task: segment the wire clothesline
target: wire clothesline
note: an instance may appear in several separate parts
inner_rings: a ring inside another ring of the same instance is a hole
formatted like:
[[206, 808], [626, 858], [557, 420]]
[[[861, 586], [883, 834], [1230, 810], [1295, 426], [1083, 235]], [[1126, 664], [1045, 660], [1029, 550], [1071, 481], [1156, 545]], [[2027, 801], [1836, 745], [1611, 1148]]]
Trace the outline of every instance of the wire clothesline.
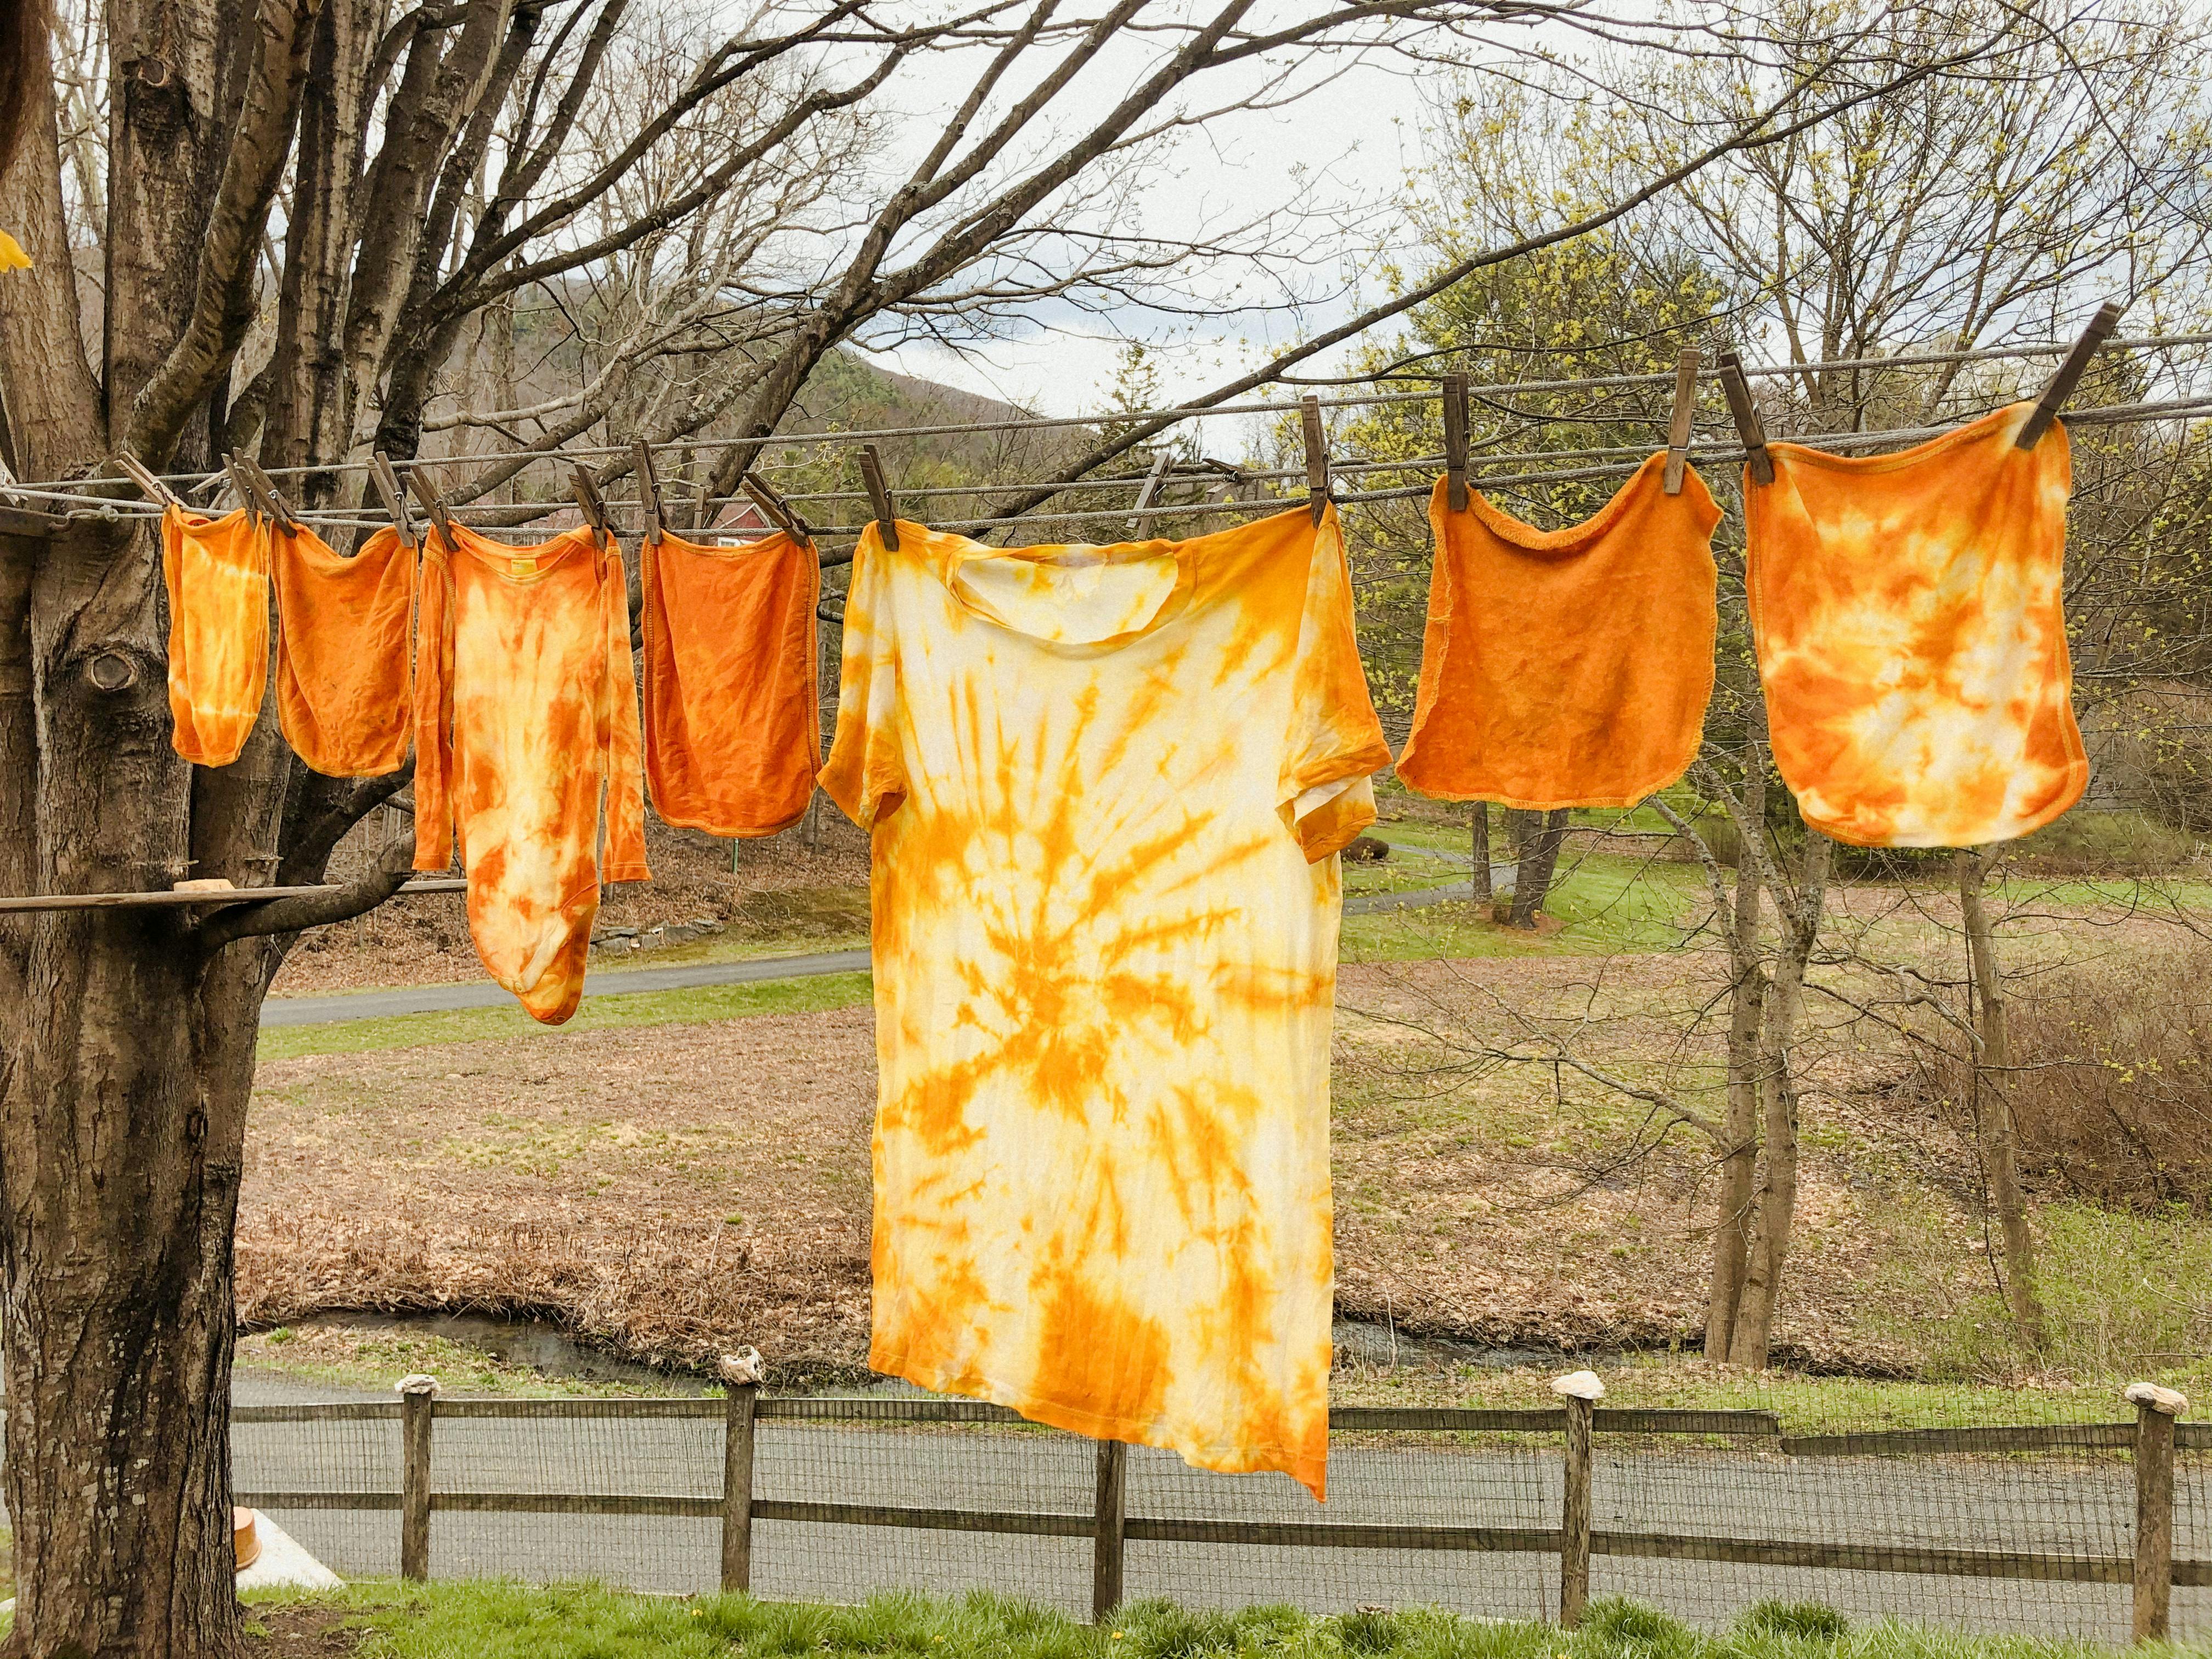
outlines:
[[[1469, 468], [1487, 488], [1500, 489], [1543, 483], [1580, 481], [1632, 474], [1652, 452], [1648, 447], [1615, 447], [1469, 455]], [[1102, 522], [1176, 514], [1261, 513], [1282, 509], [1289, 496], [1270, 495], [1259, 498], [1054, 512], [1035, 515], [1054, 524]], [[2212, 413], [2212, 392], [2180, 398], [2084, 409], [2064, 416], [2069, 425], [2138, 424]], [[1956, 428], [1954, 422], [1944, 425], [1855, 433], [1814, 434], [1769, 437], [1768, 444], [1795, 443], [1838, 452], [1924, 441]], [[96, 501], [103, 517], [154, 519], [160, 510], [149, 503], [115, 502], [58, 491], [42, 485], [9, 484], [7, 491], [20, 497], [59, 502]], [[1340, 475], [1431, 471], [1444, 465], [1443, 456], [1427, 455], [1339, 462], [1331, 470]], [[320, 527], [376, 529], [386, 522], [349, 508], [293, 508], [296, 520]], [[925, 487], [897, 494], [922, 498], [986, 495], [1034, 489], [1035, 483]], [[1396, 488], [1333, 494], [1340, 506], [1425, 497], [1433, 486], [1426, 483]], [[1693, 459], [1709, 463], [1742, 460], [1746, 453], [1741, 442], [1693, 439], [1687, 451]], [[1147, 481], [1139, 475], [1079, 481], [1059, 486], [1060, 491], [1140, 489]], [[447, 508], [455, 521], [466, 524], [470, 516], [505, 519], [514, 514], [516, 504], [475, 503]], [[1275, 483], [1304, 477], [1303, 468], [1238, 469], [1240, 483]], [[796, 504], [865, 500], [857, 489], [795, 494], [786, 498]], [[933, 521], [940, 530], [957, 531], [998, 527], [1006, 520], [988, 516]], [[1542, 462], [1599, 462], [1585, 466], [1552, 467], [1500, 475], [1486, 469]], [[864, 525], [818, 526], [817, 538], [858, 536]], [[708, 514], [745, 501], [742, 496], [710, 497], [700, 504]], [[537, 517], [570, 509], [563, 501], [542, 502]], [[635, 498], [617, 497], [606, 502], [611, 509], [635, 509]]]

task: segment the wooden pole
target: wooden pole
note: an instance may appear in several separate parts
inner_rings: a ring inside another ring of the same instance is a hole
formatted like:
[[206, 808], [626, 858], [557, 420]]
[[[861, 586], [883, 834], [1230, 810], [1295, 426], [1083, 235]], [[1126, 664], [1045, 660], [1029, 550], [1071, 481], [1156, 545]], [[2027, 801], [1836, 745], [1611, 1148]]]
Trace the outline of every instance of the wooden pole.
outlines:
[[[760, 1385], [756, 1353], [750, 1376], [732, 1376], [726, 1394], [725, 1478], [721, 1524], [721, 1589], [726, 1593], [750, 1591], [757, 1406]], [[726, 1364], [726, 1375], [739, 1368]]]
[[1123, 1442], [1107, 1440], [1097, 1443], [1093, 1571], [1093, 1623], [1103, 1623], [1111, 1617], [1123, 1599], [1123, 1578], [1127, 1446]]
[[403, 1579], [422, 1583], [429, 1577], [431, 1452], [434, 1410], [438, 1385], [434, 1377], [416, 1373], [400, 1379], [394, 1386], [402, 1401], [402, 1448], [400, 1573]]
[[2135, 1453], [2136, 1521], [2133, 1574], [2133, 1638], [2138, 1643], [2167, 1638], [2172, 1582], [2174, 1423], [2188, 1402], [2179, 1393], [2145, 1382], [2136, 1382], [2124, 1390], [2124, 1398], [2136, 1406], [2138, 1416]]
[[1603, 1395], [1603, 1385], [1594, 1374], [1585, 1371], [1555, 1379], [1552, 1386], [1565, 1405], [1564, 1481], [1560, 1535], [1561, 1549], [1559, 1623], [1571, 1629], [1579, 1623], [1589, 1598], [1593, 1522], [1592, 1517], [1593, 1431], [1595, 1403]]
[[1490, 804], [1479, 800], [1472, 803], [1472, 855], [1471, 894], [1474, 902], [1487, 905], [1493, 898], [1491, 864]]

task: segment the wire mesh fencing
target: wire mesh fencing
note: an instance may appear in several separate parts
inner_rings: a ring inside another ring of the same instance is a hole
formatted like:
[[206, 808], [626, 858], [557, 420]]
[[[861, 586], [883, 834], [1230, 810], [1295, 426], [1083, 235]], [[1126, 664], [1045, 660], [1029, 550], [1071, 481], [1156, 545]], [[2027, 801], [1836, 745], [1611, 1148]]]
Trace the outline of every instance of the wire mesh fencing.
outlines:
[[1156, 1449], [1101, 1446], [974, 1401], [872, 1397], [765, 1399], [742, 1387], [726, 1399], [453, 1401], [240, 1408], [233, 1431], [238, 1492], [343, 1574], [599, 1579], [641, 1590], [684, 1593], [741, 1587], [770, 1598], [854, 1602], [882, 1590], [998, 1591], [1082, 1614], [1153, 1595], [1211, 1608], [1282, 1603], [1315, 1613], [1424, 1605], [1480, 1617], [1574, 1620], [1588, 1598], [1623, 1595], [1710, 1629], [1760, 1600], [1819, 1602], [1854, 1618], [1890, 1617], [1969, 1631], [2119, 1640], [2144, 1629], [2148, 1596], [2176, 1638], [2212, 1634], [2212, 1431], [2163, 1419], [2165, 1440], [2144, 1439], [2153, 1407], [2129, 1423], [1975, 1426], [1792, 1438], [1771, 1412], [1611, 1410], [1571, 1400], [1548, 1411], [1339, 1408], [1324, 1506], [1283, 1476], [1212, 1474]]

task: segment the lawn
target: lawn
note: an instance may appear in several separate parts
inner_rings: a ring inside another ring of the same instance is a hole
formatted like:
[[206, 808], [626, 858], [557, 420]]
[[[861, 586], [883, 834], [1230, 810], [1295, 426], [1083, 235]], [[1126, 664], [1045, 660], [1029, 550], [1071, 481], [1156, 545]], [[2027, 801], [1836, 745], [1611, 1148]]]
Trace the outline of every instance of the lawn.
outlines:
[[[1726, 1633], [1701, 1635], [1662, 1613], [1623, 1601], [1595, 1602], [1574, 1632], [1537, 1622], [1482, 1621], [1426, 1610], [1371, 1611], [1316, 1619], [1285, 1607], [1255, 1607], [1234, 1613], [1199, 1612], [1162, 1602], [1133, 1603], [1097, 1627], [1021, 1601], [981, 1594], [951, 1601], [891, 1595], [849, 1607], [767, 1602], [740, 1595], [679, 1599], [632, 1596], [588, 1584], [459, 1583], [416, 1588], [368, 1583], [329, 1598], [258, 1598], [250, 1608], [262, 1638], [249, 1650], [277, 1659], [341, 1652], [349, 1636], [360, 1659], [852, 1659], [858, 1656], [957, 1656], [968, 1659], [1331, 1659], [1347, 1655], [1383, 1659], [2087, 1659], [2122, 1650], [2076, 1641], [1978, 1638], [1888, 1622], [1855, 1626], [1819, 1604], [1762, 1603], [1747, 1610]], [[2160, 1644], [2131, 1650], [2149, 1659], [2204, 1650]]]

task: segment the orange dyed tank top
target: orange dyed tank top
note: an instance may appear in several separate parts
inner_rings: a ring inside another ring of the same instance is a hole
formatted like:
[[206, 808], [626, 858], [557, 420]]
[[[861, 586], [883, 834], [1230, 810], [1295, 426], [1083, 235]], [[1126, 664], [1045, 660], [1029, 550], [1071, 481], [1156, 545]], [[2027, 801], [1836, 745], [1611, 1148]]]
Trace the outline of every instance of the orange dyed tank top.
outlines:
[[389, 774], [404, 763], [412, 733], [410, 655], [416, 560], [415, 553], [391, 527], [374, 532], [351, 559], [341, 556], [311, 531], [285, 532], [279, 526], [270, 535], [270, 562], [278, 611], [276, 696], [281, 727], [287, 740], [307, 767], [331, 776], [362, 777]]
[[176, 752], [196, 765], [225, 766], [236, 760], [259, 714], [269, 684], [269, 527], [258, 516], [241, 509], [214, 520], [171, 504], [161, 515], [163, 575], [169, 611], [167, 685]]
[[815, 549], [780, 532], [739, 546], [708, 546], [670, 536], [646, 544], [642, 554], [645, 750], [646, 772], [654, 807], [664, 821], [732, 838], [770, 836], [798, 821], [811, 797], [820, 753], [816, 618], [820, 570]]
[[872, 836], [872, 947], [880, 1088], [874, 1154], [872, 1367], [933, 1389], [983, 1397], [1085, 1435], [1171, 1447], [1200, 1468], [1283, 1471], [1324, 1492], [1333, 1278], [1328, 1145], [1329, 1046], [1340, 900], [1337, 851], [1375, 816], [1369, 775], [1389, 763], [1355, 648], [1346, 561], [1334, 510], [1318, 531], [1304, 509], [1188, 542], [998, 549], [900, 521], [896, 551], [864, 531], [846, 612], [838, 726], [822, 786]]
[[[467, 876], [471, 933], [487, 971], [542, 1023], [560, 1024], [577, 1008], [602, 881], [646, 880], [637, 707], [629, 645], [624, 573], [617, 550], [579, 528], [538, 546], [507, 546], [456, 525], [452, 545], [434, 532], [425, 551], [415, 672], [416, 870], [445, 870], [457, 841]], [[605, 860], [599, 854], [602, 789], [607, 800]]]
[[1775, 760], [1809, 825], [1838, 840], [1861, 846], [1973, 846], [2022, 836], [2057, 817], [2082, 794], [2089, 768], [2070, 702], [2070, 667], [2062, 606], [2065, 507], [2070, 490], [2070, 458], [2064, 428], [2055, 424], [2030, 452], [2014, 445], [2032, 405], [2022, 402], [1902, 453], [1850, 459], [1786, 443], [1770, 446], [1775, 483], [1746, 485], [1749, 600]]
[[1438, 480], [1430, 507], [1436, 550], [1414, 720], [1396, 772], [1408, 786], [1437, 799], [1486, 800], [1524, 809], [1630, 806], [1679, 780], [1697, 753], [1714, 678], [1716, 575], [1709, 540], [1721, 514], [1697, 474], [1686, 470], [1680, 495], [1664, 493], [1663, 454], [1652, 456], [1598, 514], [1582, 524], [1548, 532], [1522, 523], [1470, 489], [1468, 511], [1449, 511], [1447, 481]]

